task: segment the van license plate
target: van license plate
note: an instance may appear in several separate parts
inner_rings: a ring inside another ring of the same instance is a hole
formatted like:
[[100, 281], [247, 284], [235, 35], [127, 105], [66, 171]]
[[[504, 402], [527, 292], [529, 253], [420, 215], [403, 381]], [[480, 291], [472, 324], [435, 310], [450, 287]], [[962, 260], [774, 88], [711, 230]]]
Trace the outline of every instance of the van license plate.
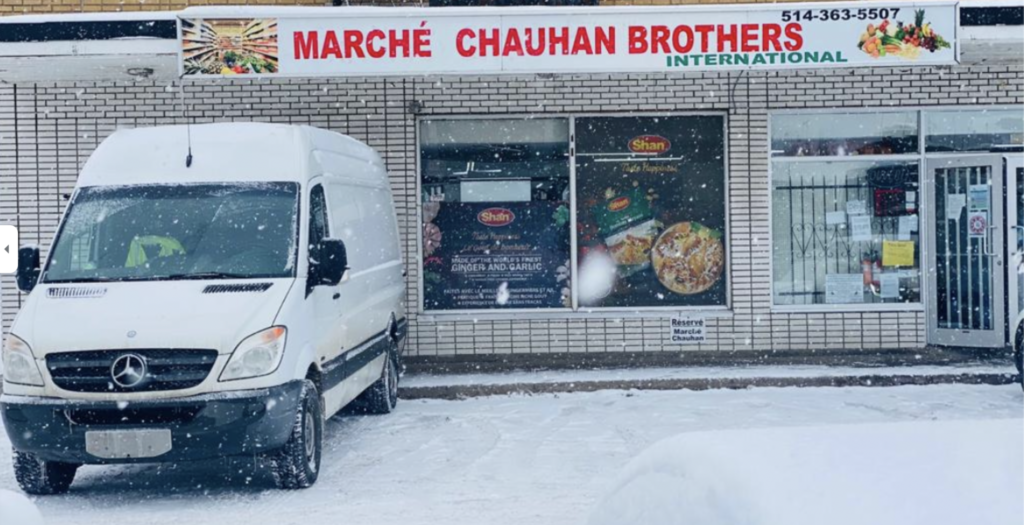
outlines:
[[172, 446], [170, 429], [141, 429], [139, 430], [87, 431], [85, 435], [86, 445], [86, 451], [90, 454], [97, 457], [107, 459], [147, 458], [157, 457], [171, 450]]

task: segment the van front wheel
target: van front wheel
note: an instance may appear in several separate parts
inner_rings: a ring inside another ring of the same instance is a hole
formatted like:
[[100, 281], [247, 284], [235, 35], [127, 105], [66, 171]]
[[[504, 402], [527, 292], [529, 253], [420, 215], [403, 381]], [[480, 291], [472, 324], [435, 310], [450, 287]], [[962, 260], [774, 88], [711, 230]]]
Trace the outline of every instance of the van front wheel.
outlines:
[[30, 453], [14, 451], [14, 468], [16, 480], [23, 491], [32, 495], [47, 495], [62, 494], [67, 492], [73, 480], [79, 465], [70, 463], [45, 461]]
[[273, 457], [273, 472], [278, 487], [284, 489], [295, 489], [308, 488], [316, 482], [320, 468], [323, 434], [323, 420], [320, 395], [313, 381], [305, 380], [302, 388], [299, 406], [290, 439]]

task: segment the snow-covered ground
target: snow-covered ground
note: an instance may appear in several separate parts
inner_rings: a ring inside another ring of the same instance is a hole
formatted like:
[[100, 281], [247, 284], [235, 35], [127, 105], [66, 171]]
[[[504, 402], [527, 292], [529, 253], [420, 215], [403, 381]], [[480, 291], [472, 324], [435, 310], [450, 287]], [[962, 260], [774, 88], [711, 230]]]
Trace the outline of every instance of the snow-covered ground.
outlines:
[[[320, 482], [306, 491], [284, 492], [271, 489], [269, 479], [243, 461], [181, 466], [85, 467], [68, 495], [35, 499], [49, 524], [106, 525], [112, 523], [252, 525], [382, 524], [509, 525], [605, 523], [604, 516], [631, 517], [630, 480], [651, 483], [644, 475], [665, 465], [667, 495], [682, 493], [709, 511], [728, 508], [753, 511], [758, 521], [717, 521], [713, 524], [794, 525], [780, 520], [803, 516], [811, 520], [798, 523], [839, 523], [822, 517], [825, 509], [853, 524], [851, 516], [872, 516], [871, 525], [953, 524], [1019, 525], [1024, 508], [1024, 423], [1019, 386], [938, 385], [888, 388], [771, 388], [736, 391], [604, 391], [592, 393], [477, 398], [459, 401], [403, 401], [395, 414], [381, 417], [342, 417], [331, 420]], [[0, 489], [16, 489], [7, 453], [0, 456]], [[717, 507], [708, 504], [709, 498], [719, 498]], [[0, 434], [0, 448], [9, 446]]]

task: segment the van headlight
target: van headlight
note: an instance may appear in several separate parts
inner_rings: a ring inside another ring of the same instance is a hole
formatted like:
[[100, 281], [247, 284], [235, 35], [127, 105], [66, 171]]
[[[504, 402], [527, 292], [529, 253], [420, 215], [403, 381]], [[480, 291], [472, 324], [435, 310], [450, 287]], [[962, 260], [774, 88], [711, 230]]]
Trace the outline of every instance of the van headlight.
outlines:
[[3, 379], [7, 382], [17, 384], [37, 386], [43, 386], [43, 380], [30, 347], [26, 342], [13, 334], [9, 334], [3, 346]]
[[234, 350], [220, 377], [219, 381], [227, 381], [251, 378], [267, 375], [275, 372], [282, 359], [286, 337], [286, 328], [281, 326], [275, 326], [252, 335], [243, 340]]

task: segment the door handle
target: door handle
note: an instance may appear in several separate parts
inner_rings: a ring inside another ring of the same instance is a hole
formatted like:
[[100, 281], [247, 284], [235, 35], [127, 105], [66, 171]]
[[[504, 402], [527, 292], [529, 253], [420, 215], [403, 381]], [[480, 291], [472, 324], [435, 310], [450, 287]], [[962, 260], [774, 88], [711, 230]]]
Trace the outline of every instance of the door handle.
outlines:
[[988, 235], [983, 238], [985, 247], [983, 254], [990, 257], [994, 257], [998, 254], [994, 251], [990, 251], [994, 245], [994, 231], [1000, 226], [996, 225], [990, 225], [988, 228]]
[[341, 296], [342, 295], [338, 292], [337, 292], [333, 294], [332, 299], [333, 300], [338, 300]]

